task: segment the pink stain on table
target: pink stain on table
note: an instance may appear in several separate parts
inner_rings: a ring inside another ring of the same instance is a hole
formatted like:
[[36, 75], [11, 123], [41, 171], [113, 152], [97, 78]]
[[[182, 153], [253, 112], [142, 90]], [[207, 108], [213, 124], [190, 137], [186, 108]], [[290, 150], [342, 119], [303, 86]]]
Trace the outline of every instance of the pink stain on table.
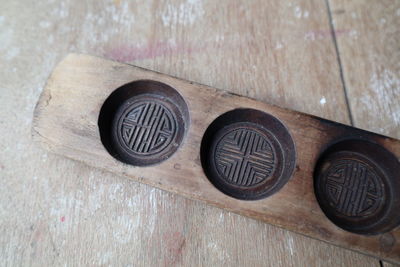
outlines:
[[106, 49], [105, 56], [114, 60], [119, 61], [127, 62], [128, 61], [150, 59], [162, 56], [172, 55], [179, 54], [190, 54], [194, 51], [199, 51], [203, 49], [203, 47], [195, 45], [189, 44], [184, 45], [182, 44], [175, 44], [167, 42], [160, 41], [155, 43], [150, 43], [144, 46], [138, 46], [130, 45], [126, 44], [117, 46], [110, 49]]
[[[233, 37], [226, 36], [224, 41], [221, 42], [214, 39], [205, 40], [200, 43], [196, 42], [189, 42], [181, 43], [173, 41], [161, 41], [149, 42], [144, 45], [126, 44], [122, 44], [109, 47], [105, 47], [104, 57], [123, 62], [131, 62], [137, 60], [143, 60], [175, 55], [186, 54], [190, 55], [194, 53], [204, 52], [208, 49], [237, 49], [241, 47], [245, 47], [249, 45], [249, 39], [243, 38], [238, 40]], [[313, 30], [305, 32], [302, 36], [298, 34], [306, 40], [321, 40], [333, 37], [331, 29], [323, 29], [321, 30]], [[339, 29], [335, 30], [335, 37], [347, 36], [351, 36], [355, 31], [347, 29]]]
[[60, 219], [61, 222], [64, 222], [65, 220], [65, 216], [62, 216]]
[[165, 251], [167, 252], [165, 256], [165, 262], [166, 266], [173, 266], [177, 264], [181, 258], [182, 251], [183, 251], [186, 239], [185, 238], [183, 234], [179, 232], [168, 232], [163, 235], [163, 240], [165, 247]]

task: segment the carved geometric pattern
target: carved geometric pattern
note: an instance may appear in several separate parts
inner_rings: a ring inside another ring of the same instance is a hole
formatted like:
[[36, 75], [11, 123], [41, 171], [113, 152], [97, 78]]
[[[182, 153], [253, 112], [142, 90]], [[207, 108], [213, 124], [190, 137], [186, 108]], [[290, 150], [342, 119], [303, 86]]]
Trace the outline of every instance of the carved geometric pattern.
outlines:
[[219, 173], [227, 182], [235, 185], [249, 187], [260, 183], [269, 177], [273, 172], [275, 164], [275, 155], [270, 143], [266, 137], [262, 134], [253, 129], [239, 128], [228, 133], [221, 138], [218, 143], [214, 154], [216, 158], [214, 158], [217, 170]]
[[325, 185], [325, 190], [327, 199], [331, 206], [338, 212], [347, 216], [353, 217], [356, 216], [369, 216], [374, 214], [381, 206], [383, 197], [383, 189], [381, 183], [382, 180], [371, 167], [364, 163], [356, 160], [348, 159], [334, 163], [325, 173], [325, 177], [323, 178]]
[[122, 139], [126, 147], [132, 152], [142, 155], [149, 155], [160, 152], [166, 148], [170, 144], [174, 137], [177, 130], [177, 126], [176, 119], [172, 112], [159, 102], [153, 101], [141, 101], [129, 106], [129, 112], [127, 112], [120, 125], [119, 128]]

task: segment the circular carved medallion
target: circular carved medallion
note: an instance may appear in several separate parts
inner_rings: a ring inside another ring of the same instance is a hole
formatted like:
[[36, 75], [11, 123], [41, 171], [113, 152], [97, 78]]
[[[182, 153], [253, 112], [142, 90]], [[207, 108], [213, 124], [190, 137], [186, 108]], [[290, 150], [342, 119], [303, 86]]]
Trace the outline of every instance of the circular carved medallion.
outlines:
[[322, 174], [319, 182], [323, 184], [323, 186], [327, 200], [332, 208], [343, 215], [351, 217], [364, 216], [371, 216], [379, 212], [383, 205], [384, 194], [383, 179], [374, 169], [375, 168], [364, 161], [352, 159], [332, 161], [330, 167]]
[[275, 168], [276, 155], [270, 141], [268, 139], [264, 134], [257, 130], [245, 128], [238, 128], [228, 132], [218, 141], [215, 148], [214, 159], [218, 173], [227, 182], [234, 185], [248, 187], [253, 186], [262, 182], [266, 179], [271, 176]]
[[173, 154], [177, 149], [183, 138], [185, 128], [180, 109], [166, 98], [153, 94], [142, 94], [128, 99], [120, 106], [114, 116], [112, 134], [114, 148], [123, 161], [131, 164], [141, 166], [154, 164], [163, 161]]
[[177, 132], [177, 123], [175, 115], [159, 101], [144, 100], [135, 102], [132, 104], [127, 106], [118, 123], [118, 135], [123, 146], [131, 153], [145, 156], [159, 153], [164, 151], [170, 144]]
[[212, 122], [204, 134], [201, 147], [201, 159], [204, 170], [211, 183], [222, 192], [237, 199], [254, 200], [265, 198], [280, 190], [290, 178], [294, 170], [296, 155], [294, 142], [285, 126], [272, 115], [253, 109], [235, 109], [221, 115]]
[[375, 143], [363, 140], [350, 139], [342, 141], [332, 145], [319, 157], [314, 173], [314, 187], [317, 200], [323, 212], [337, 226], [354, 233], [370, 235], [387, 232], [397, 226], [400, 222], [398, 211], [400, 207], [399, 197], [400, 193], [400, 180], [398, 179], [399, 163], [396, 157], [383, 147]]

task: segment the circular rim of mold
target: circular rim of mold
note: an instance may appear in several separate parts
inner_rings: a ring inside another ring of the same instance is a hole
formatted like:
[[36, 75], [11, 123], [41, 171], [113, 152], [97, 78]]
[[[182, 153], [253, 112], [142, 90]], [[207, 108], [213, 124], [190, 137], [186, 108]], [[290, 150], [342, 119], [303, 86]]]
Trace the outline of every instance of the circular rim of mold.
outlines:
[[400, 209], [400, 178], [398, 174], [400, 170], [400, 163], [394, 155], [383, 147], [370, 141], [358, 139], [350, 139], [340, 141], [328, 147], [322, 154], [317, 162], [314, 173], [314, 189], [317, 200], [323, 212], [334, 224], [343, 229], [353, 233], [367, 235], [374, 235], [387, 232], [400, 225], [400, 217], [397, 213]]
[[190, 122], [188, 107], [184, 99], [175, 89], [168, 85], [157, 81], [149, 80], [139, 80], [124, 85], [116, 89], [106, 100], [101, 109], [98, 122], [102, 143], [107, 150], [113, 157], [122, 162], [135, 166], [148, 166], [160, 163], [171, 157], [179, 148], [187, 132]]
[[209, 125], [203, 137], [201, 147], [201, 160], [204, 172], [209, 180], [218, 190], [231, 197], [243, 200], [258, 200], [268, 197], [280, 190], [289, 180], [294, 172], [296, 161], [296, 151], [294, 142], [288, 130], [281, 121], [269, 114], [255, 109], [235, 109], [222, 114]]

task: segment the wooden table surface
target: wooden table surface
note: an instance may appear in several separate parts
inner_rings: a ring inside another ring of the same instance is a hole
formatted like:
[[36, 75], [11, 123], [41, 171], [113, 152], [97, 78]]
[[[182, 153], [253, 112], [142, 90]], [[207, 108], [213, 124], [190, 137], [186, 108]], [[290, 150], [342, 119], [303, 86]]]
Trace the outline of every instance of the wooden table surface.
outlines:
[[81, 52], [129, 63], [251, 97], [264, 101], [394, 137], [400, 139], [400, 1], [331, 0], [267, 1], [194, 0], [178, 1], [54, 1], [24, 1], [0, 1], [0, 4], [0, 165], [0, 176], [3, 184], [0, 188], [0, 265], [9, 266], [87, 265], [94, 266], [391, 266], [376, 259], [318, 241], [140, 184], [49, 153], [31, 142], [31, 126], [33, 110], [51, 69], [69, 52]]

